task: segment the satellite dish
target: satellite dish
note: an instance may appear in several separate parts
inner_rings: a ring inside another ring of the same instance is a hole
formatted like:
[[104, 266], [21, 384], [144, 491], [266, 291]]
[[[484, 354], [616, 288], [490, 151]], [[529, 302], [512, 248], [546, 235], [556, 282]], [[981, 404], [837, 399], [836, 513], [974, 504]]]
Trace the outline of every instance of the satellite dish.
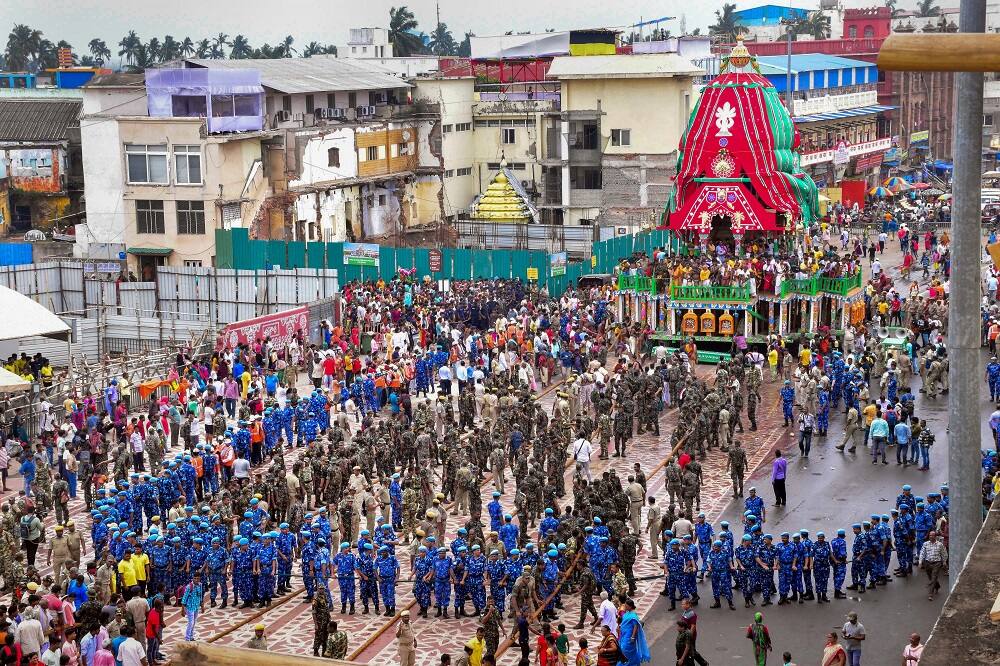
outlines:
[[408, 141], [411, 137], [410, 131], [405, 129], [402, 133], [402, 138]]

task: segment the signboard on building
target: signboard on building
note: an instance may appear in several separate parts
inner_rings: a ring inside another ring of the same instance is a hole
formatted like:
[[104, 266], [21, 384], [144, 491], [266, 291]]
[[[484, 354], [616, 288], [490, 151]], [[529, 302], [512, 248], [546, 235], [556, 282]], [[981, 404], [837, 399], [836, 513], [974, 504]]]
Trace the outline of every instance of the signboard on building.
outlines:
[[530, 267], [526, 269], [526, 276], [529, 281], [538, 281], [538, 269], [536, 268]]
[[845, 141], [841, 140], [836, 145], [833, 155], [833, 165], [842, 165], [847, 163], [850, 158], [849, 144]]
[[376, 244], [362, 243], [345, 243], [343, 245], [343, 263], [347, 266], [378, 267], [379, 263], [380, 246]]
[[910, 134], [909, 143], [912, 144], [922, 141], [929, 141], [929, 130], [923, 130], [921, 131], [913, 132]]
[[879, 168], [883, 162], [884, 154], [880, 153], [874, 153], [864, 156], [858, 157], [855, 164], [855, 171], [860, 173]]
[[280, 312], [234, 323], [225, 327], [216, 339], [216, 350], [227, 348], [235, 348], [237, 344], [248, 344], [269, 338], [272, 344], [279, 348], [285, 347], [299, 331], [305, 340], [309, 337], [308, 317], [309, 309], [307, 305]]
[[591, 257], [591, 267], [592, 269], [596, 268], [598, 259], [597, 260], [597, 256], [592, 254]]
[[443, 258], [441, 250], [437, 249], [431, 249], [429, 252], [429, 270], [433, 273], [442, 271], [443, 267]]
[[558, 277], [566, 274], [566, 268], [568, 257], [566, 252], [562, 252], [558, 253], [554, 253], [550, 255], [550, 275], [553, 277]]

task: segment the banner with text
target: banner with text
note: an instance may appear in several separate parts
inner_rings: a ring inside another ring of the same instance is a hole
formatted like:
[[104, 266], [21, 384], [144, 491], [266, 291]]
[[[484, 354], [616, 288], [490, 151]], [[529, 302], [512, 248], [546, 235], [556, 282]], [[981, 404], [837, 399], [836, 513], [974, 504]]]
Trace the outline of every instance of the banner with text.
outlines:
[[250, 344], [268, 339], [280, 349], [291, 341], [297, 332], [301, 332], [302, 340], [308, 340], [308, 306], [303, 306], [280, 312], [234, 323], [225, 327], [219, 335], [216, 342], [216, 351], [226, 348], [234, 348], [239, 344]]
[[362, 243], [351, 243], [345, 242], [343, 245], [343, 263], [348, 266], [379, 267], [379, 262], [380, 246], [376, 244]]

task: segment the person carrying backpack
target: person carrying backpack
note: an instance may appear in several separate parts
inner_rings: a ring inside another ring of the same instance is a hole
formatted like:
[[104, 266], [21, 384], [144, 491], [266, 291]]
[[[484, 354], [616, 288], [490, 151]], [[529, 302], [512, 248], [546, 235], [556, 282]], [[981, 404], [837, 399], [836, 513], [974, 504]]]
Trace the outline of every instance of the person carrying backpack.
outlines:
[[29, 566], [34, 566], [36, 554], [43, 537], [44, 527], [42, 522], [35, 513], [34, 503], [30, 501], [25, 503], [25, 515], [20, 519], [19, 526], [20, 538], [22, 542], [22, 547], [25, 550], [27, 562]]

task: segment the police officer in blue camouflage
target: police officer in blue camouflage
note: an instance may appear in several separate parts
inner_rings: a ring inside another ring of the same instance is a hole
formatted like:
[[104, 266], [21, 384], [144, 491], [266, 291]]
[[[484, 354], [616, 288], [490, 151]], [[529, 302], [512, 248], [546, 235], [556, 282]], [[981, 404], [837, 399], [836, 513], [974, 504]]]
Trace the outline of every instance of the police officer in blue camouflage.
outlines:
[[271, 605], [273, 596], [278, 565], [278, 552], [274, 544], [277, 534], [273, 532], [268, 532], [262, 535], [263, 542], [257, 553], [254, 563], [257, 579], [257, 598], [259, 602], [259, 607], [263, 608]]
[[283, 594], [290, 591], [291, 577], [293, 563], [295, 551], [295, 536], [289, 531], [290, 527], [288, 523], [281, 523], [279, 526], [279, 532], [276, 538], [275, 543], [278, 558], [277, 577], [277, 594]]
[[833, 571], [833, 586], [836, 599], [846, 598], [846, 594], [841, 590], [846, 579], [848, 555], [845, 530], [838, 528], [836, 537], [831, 541], [830, 546], [831, 555], [830, 559]]
[[721, 540], [715, 540], [712, 545], [706, 557], [708, 570], [710, 577], [714, 602], [710, 607], [715, 608], [721, 607], [720, 597], [726, 597], [730, 610], [736, 610], [733, 604], [732, 585], [732, 574], [733, 566], [730, 557], [722, 548], [723, 544]]
[[758, 567], [756, 573], [762, 596], [762, 607], [772, 605], [771, 597], [775, 592], [774, 579], [774, 572], [777, 566], [777, 559], [778, 553], [776, 548], [773, 544], [773, 535], [764, 533], [762, 542], [757, 548], [756, 560]]
[[780, 396], [782, 403], [782, 409], [784, 420], [784, 426], [787, 427], [794, 421], [793, 412], [795, 397], [795, 391], [790, 380], [786, 379], [783, 386], [780, 391]]
[[486, 607], [486, 596], [485, 579], [487, 562], [479, 544], [473, 544], [472, 549], [472, 555], [468, 559], [466, 565], [467, 576], [466, 589], [471, 597], [477, 618], [481, 616]]
[[426, 617], [427, 611], [431, 604], [431, 579], [433, 575], [432, 569], [434, 558], [429, 552], [427, 546], [421, 544], [418, 548], [418, 553], [414, 562], [413, 570], [414, 582], [413, 593], [419, 607], [418, 616]]
[[789, 596], [794, 592], [793, 579], [794, 571], [797, 560], [798, 548], [790, 542], [790, 536], [787, 531], [780, 534], [780, 542], [775, 546], [778, 568], [778, 587], [779, 597], [778, 606], [790, 603]]
[[752, 538], [750, 534], [743, 534], [740, 545], [735, 548], [733, 556], [736, 569], [736, 576], [745, 601], [745, 609], [755, 605], [754, 596], [757, 583], [754, 573], [757, 566], [756, 561], [756, 550], [752, 543]]
[[868, 540], [865, 534], [862, 533], [862, 525], [856, 522], [852, 527], [854, 538], [851, 549], [851, 572], [852, 584], [845, 589], [856, 591], [860, 594], [865, 594], [867, 573], [866, 566], [866, 553], [868, 550]]
[[827, 595], [831, 564], [831, 544], [825, 540], [825, 532], [819, 531], [816, 541], [811, 544], [812, 555], [811, 560], [812, 573], [815, 581], [815, 597], [818, 603], [830, 602]]
[[345, 613], [349, 602], [350, 614], [355, 614], [355, 572], [357, 568], [357, 558], [350, 550], [350, 543], [345, 541], [340, 544], [339, 553], [333, 558], [332, 565], [336, 572], [338, 585], [340, 589], [341, 613]]
[[669, 547], [664, 554], [663, 567], [666, 577], [664, 590], [659, 594], [670, 597], [670, 611], [676, 610], [676, 602], [681, 598], [687, 597], [686, 586], [684, 579], [688, 566], [688, 557], [686, 552], [681, 549], [681, 540], [673, 537], [669, 542]]
[[225, 609], [228, 605], [228, 589], [227, 570], [230, 559], [229, 554], [219, 537], [212, 537], [211, 546], [208, 550], [208, 555], [206, 563], [211, 607], [215, 607], [220, 587], [222, 601], [221, 608]]
[[800, 530], [800, 546], [802, 559], [800, 566], [804, 593], [802, 599], [805, 601], [810, 601], [816, 599], [813, 588], [813, 570], [815, 562], [814, 551], [813, 553], [814, 544], [809, 538], [809, 534], [807, 530]]
[[701, 565], [698, 575], [698, 581], [704, 580], [705, 573], [708, 569], [708, 555], [712, 548], [714, 537], [714, 530], [711, 524], [707, 522], [704, 513], [699, 513], [694, 524], [694, 535], [701, 561]]
[[252, 554], [249, 548], [250, 540], [242, 537], [231, 552], [230, 561], [230, 567], [232, 575], [233, 586], [234, 608], [242, 598], [243, 602], [242, 608], [250, 608], [253, 594], [252, 585], [252, 574], [253, 568]]
[[[395, 613], [395, 587], [400, 571], [400, 566], [397, 558], [392, 554], [387, 546], [381, 546], [375, 564], [375, 571], [382, 600], [386, 608], [385, 617], [392, 617]], [[376, 602], [376, 611], [378, 607]]]
[[445, 547], [440, 547], [437, 552], [438, 557], [434, 562], [431, 570], [434, 592], [435, 605], [437, 609], [436, 617], [443, 617], [448, 620], [448, 608], [451, 590], [453, 561]]

